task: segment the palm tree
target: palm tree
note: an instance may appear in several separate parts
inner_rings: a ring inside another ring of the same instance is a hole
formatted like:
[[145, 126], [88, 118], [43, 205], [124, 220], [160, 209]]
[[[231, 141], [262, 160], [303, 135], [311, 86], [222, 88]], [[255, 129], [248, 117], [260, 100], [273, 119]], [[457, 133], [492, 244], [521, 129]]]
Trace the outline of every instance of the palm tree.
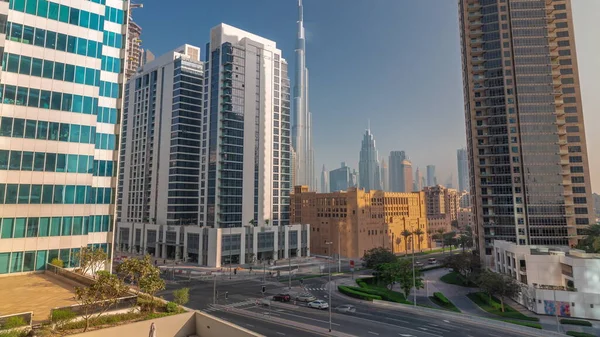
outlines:
[[401, 243], [402, 241], [402, 239], [399, 235], [397, 238], [396, 236], [395, 243], [398, 247]]
[[440, 239], [442, 242], [442, 253], [444, 253], [445, 242], [444, 241], [444, 237], [443, 237], [445, 232], [444, 229], [440, 228], [441, 229], [437, 229], [436, 231], [438, 239]]
[[429, 241], [430, 249], [431, 251], [432, 249], [432, 239], [433, 239], [432, 237], [434, 232], [433, 229], [429, 228], [427, 231]]
[[265, 226], [268, 226], [269, 225], [269, 221], [271, 220], [268, 219], [263, 220], [265, 221]]
[[401, 234], [404, 238], [405, 244], [405, 254], [409, 253], [408, 252], [408, 237], [412, 236], [413, 234], [409, 230], [405, 229], [405, 230], [401, 232]]
[[421, 247], [422, 237], [425, 233], [421, 228], [417, 228], [417, 230], [415, 230], [413, 234], [417, 236], [418, 237], [418, 241], [419, 251], [421, 251]]
[[249, 222], [250, 225], [254, 227], [256, 227], [256, 221], [253, 219], [252, 218]]

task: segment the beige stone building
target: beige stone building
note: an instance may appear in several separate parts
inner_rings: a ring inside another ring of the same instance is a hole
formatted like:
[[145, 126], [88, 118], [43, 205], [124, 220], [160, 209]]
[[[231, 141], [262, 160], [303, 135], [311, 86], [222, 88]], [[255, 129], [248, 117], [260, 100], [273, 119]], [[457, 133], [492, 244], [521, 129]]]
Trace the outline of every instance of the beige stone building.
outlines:
[[458, 221], [458, 229], [462, 231], [464, 231], [469, 225], [472, 229], [474, 226], [474, 221], [473, 214], [470, 208], [460, 208], [458, 212], [457, 223]]
[[453, 221], [457, 221], [459, 206], [459, 195], [458, 191], [454, 189], [450, 189], [440, 185], [428, 187], [423, 188], [424, 194], [428, 224], [430, 229], [431, 229], [435, 232], [440, 229], [444, 229], [444, 232], [449, 232], [453, 230], [452, 225]]
[[[413, 240], [415, 250], [428, 248], [427, 225], [424, 196], [424, 192], [399, 193], [393, 192], [373, 191], [367, 192], [363, 189], [351, 188], [346, 191], [330, 193], [322, 193], [308, 192], [308, 186], [296, 186], [291, 197], [291, 223], [310, 224], [310, 255], [328, 255], [340, 253], [342, 257], [357, 258], [362, 257], [367, 250], [377, 247], [385, 247], [396, 253], [406, 252], [406, 247], [411, 252]], [[424, 233], [419, 238], [414, 235], [406, 239], [400, 234], [405, 230], [415, 232], [418, 228]]]

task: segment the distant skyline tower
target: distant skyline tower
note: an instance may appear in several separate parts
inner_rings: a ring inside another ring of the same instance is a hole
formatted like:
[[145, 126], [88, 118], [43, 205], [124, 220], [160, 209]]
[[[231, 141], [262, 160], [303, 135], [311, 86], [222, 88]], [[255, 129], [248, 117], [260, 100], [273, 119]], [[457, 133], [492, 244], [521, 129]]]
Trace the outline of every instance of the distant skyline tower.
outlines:
[[321, 187], [320, 192], [323, 193], [328, 193], [329, 191], [329, 173], [326, 169], [325, 165], [323, 165], [321, 173]]
[[[404, 177], [404, 173], [402, 169], [402, 162], [407, 158], [405, 152], [406, 151], [391, 151], [389, 157], [389, 187], [390, 191], [395, 192], [406, 192], [404, 189], [404, 183], [405, 179]], [[412, 183], [410, 187], [412, 189]], [[411, 178], [412, 181], [412, 175]]]
[[457, 150], [457, 154], [458, 176], [458, 183], [459, 191], [469, 191], [469, 187], [468, 162], [468, 157], [466, 148], [462, 148]]
[[427, 165], [426, 170], [427, 168], [427, 186], [433, 186], [437, 185], [437, 179], [435, 173], [435, 165]]
[[374, 190], [381, 190], [381, 176], [380, 178], [381, 171], [379, 166], [378, 155], [374, 138], [369, 127], [363, 137], [359, 160], [359, 187], [363, 188], [367, 191]]
[[473, 1], [459, 0], [459, 17], [466, 133], [472, 195], [472, 207], [480, 254], [487, 266], [493, 265], [496, 254], [493, 249], [493, 240], [504, 240], [523, 245], [573, 246], [583, 237], [584, 229], [594, 222], [587, 150], [571, 1], [523, 0], [503, 1], [499, 0]]
[[423, 180], [424, 179], [422, 174], [419, 168], [417, 167], [415, 174], [414, 185], [413, 191], [421, 191], [423, 188], [424, 187]]
[[384, 157], [382, 157], [380, 161], [381, 174], [382, 188], [385, 191], [389, 191], [389, 169]]
[[314, 171], [314, 150], [312, 142], [312, 116], [309, 108], [308, 91], [308, 71], [305, 58], [306, 50], [305, 32], [303, 24], [303, 7], [302, 0], [298, 0], [297, 38], [295, 52], [295, 82], [293, 88], [293, 108], [292, 145], [295, 151], [296, 157], [295, 166], [295, 185], [308, 185], [311, 191], [315, 191], [317, 186]]

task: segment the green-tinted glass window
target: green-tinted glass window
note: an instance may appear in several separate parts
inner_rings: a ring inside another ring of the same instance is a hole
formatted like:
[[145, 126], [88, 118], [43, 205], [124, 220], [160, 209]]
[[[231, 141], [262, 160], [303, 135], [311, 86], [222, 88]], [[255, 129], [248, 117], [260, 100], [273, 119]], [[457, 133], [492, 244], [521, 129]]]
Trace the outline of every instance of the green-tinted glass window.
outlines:
[[37, 0], [27, 0], [27, 2], [25, 8], [25, 13], [29, 14], [36, 15], [37, 9]]
[[45, 41], [45, 35], [46, 31], [44, 29], [36, 28], [35, 31], [34, 45], [42, 47], [44, 47]]
[[[75, 83], [84, 84], [85, 82], [85, 69], [84, 67], [76, 66], [75, 73]], [[84, 111], [85, 113], [85, 110]]]
[[52, 153], [48, 153], [46, 154], [45, 171], [49, 172], [53, 172], [55, 171], [56, 163], [56, 154]]
[[89, 28], [96, 30], [98, 30], [99, 26], [99, 15], [94, 13], [90, 13], [90, 21]]
[[12, 218], [3, 218], [2, 221], [2, 225], [1, 238], [4, 239], [8, 239], [12, 238], [14, 225], [14, 219]]
[[53, 188], [53, 186], [51, 185], [44, 185], [42, 191], [42, 203], [45, 204], [52, 204]]
[[66, 51], [67, 45], [67, 35], [60, 33], [58, 33], [57, 36], [56, 49], [62, 51]]
[[48, 1], [46, 0], [38, 0], [38, 4], [37, 15], [41, 17], [47, 18], [48, 16]]
[[104, 232], [108, 232], [109, 230], [109, 226], [110, 220], [109, 216], [102, 216], [102, 227], [101, 231]]
[[45, 250], [41, 250], [36, 252], [36, 262], [35, 266], [36, 271], [41, 271], [45, 270], [47, 261], [47, 251]]
[[97, 53], [97, 44], [96, 42], [92, 40], [88, 40], [87, 53], [88, 56], [91, 57], [96, 57]]
[[19, 55], [15, 54], [8, 54], [7, 60], [6, 67], [5, 67], [8, 72], [18, 73], [19, 66], [20, 62], [20, 58]]
[[51, 49], [55, 49], [56, 47], [56, 37], [57, 33], [56, 32], [48, 31], [47, 30], [46, 35], [45, 47]]
[[70, 64], [66, 64], [65, 67], [65, 73], [64, 80], [68, 82], [74, 82], [75, 70], [75, 66]]
[[70, 249], [61, 249], [59, 255], [60, 261], [61, 259], [64, 263], [65, 267], [68, 267], [69, 263], [70, 255]]
[[32, 185], [31, 188], [30, 204], [40, 204], [41, 200], [42, 190], [42, 185]]
[[12, 253], [0, 253], [0, 274], [5, 274], [9, 273], [10, 258], [10, 254]]
[[27, 204], [29, 203], [30, 189], [30, 185], [28, 184], [21, 184], [19, 188], [18, 203], [21, 204]]
[[[9, 157], [9, 150], [0, 150], [0, 170], [4, 170], [8, 169]], [[0, 200], [0, 204], [4, 201], [2, 200], [1, 202]]]
[[67, 162], [67, 155], [65, 154], [59, 154], [58, 153], [57, 158], [56, 172], [66, 172]]
[[62, 96], [62, 105], [61, 110], [64, 111], [71, 111], [72, 101], [72, 94], [64, 93]]
[[51, 91], [41, 90], [40, 99], [40, 105], [39, 103], [40, 108], [47, 109], [51, 108], [50, 107], [51, 95]]
[[56, 80], [58, 80], [62, 81], [64, 78], [64, 64], [59, 62], [55, 62], [54, 65], [54, 74], [53, 78]]
[[49, 107], [53, 110], [60, 110], [61, 108], [61, 102], [62, 94], [59, 92], [52, 92], [51, 99], [51, 107]]
[[33, 160], [34, 156], [33, 152], [25, 151], [23, 153], [21, 170], [26, 171], [31, 171], [33, 168]]
[[72, 235], [80, 235], [82, 234], [83, 218], [84, 217], [78, 216], [77, 216], [73, 218], [73, 230]]
[[29, 88], [28, 106], [33, 107], [39, 107], [39, 96], [40, 92], [39, 89], [35, 89], [31, 88], [30, 90]]
[[74, 267], [78, 267], [79, 265], [79, 258], [78, 253], [79, 255], [80, 248], [72, 248], [71, 251], [71, 256], [69, 264], [69, 267], [73, 268]]
[[70, 236], [72, 232], [72, 217], [63, 217], [63, 220], [61, 234], [63, 236]]
[[87, 97], [84, 97], [83, 109], [83, 113], [88, 114], [92, 114], [93, 108], [93, 100], [91, 97], [85, 96]]
[[10, 156], [9, 169], [12, 170], [20, 170], [21, 164], [22, 151], [11, 151]]
[[46, 60], [45, 59], [43, 63], [43, 67], [42, 76], [45, 78], [51, 79], [53, 78], [53, 74], [54, 62]]
[[61, 217], [52, 217], [51, 219], [50, 236], [60, 236], [61, 230]]
[[80, 155], [78, 159], [78, 167], [77, 172], [80, 173], [87, 173], [87, 156], [83, 155]]
[[58, 140], [58, 139], [60, 124], [55, 122], [49, 122], [48, 140]]
[[48, 122], [44, 121], [38, 121], [36, 136], [37, 139], [46, 140], [48, 136]]
[[14, 119], [13, 128], [13, 132], [12, 137], [17, 138], [22, 138], [24, 135], [25, 120], [23, 119], [16, 118]]
[[66, 185], [65, 188], [65, 204], [74, 204], [75, 202], [75, 196], [76, 186], [72, 185]]
[[79, 25], [79, 18], [80, 10], [76, 8], [70, 8], [70, 10], [69, 23], [75, 25]]
[[86, 186], [76, 186], [76, 196], [75, 203], [78, 204], [85, 204], [86, 197], [85, 199]]
[[32, 62], [31, 75], [37, 77], [41, 77], [42, 75], [42, 67], [43, 61], [42, 59], [34, 58], [33, 57]]
[[5, 136], [10, 137], [12, 133], [12, 130], [13, 118], [9, 117], [2, 117], [1, 119], [0, 132], [0, 136]]
[[27, 226], [26, 237], [36, 237], [38, 236], [39, 224], [39, 218], [31, 217], [29, 217], [27, 222]]
[[73, 154], [69, 154], [68, 156], [67, 163], [67, 172], [74, 173], [78, 172], [77, 171], [77, 168], [78, 156]]
[[28, 93], [28, 88], [24, 87], [18, 87], [17, 90], [16, 101], [16, 105], [20, 105], [23, 106], [27, 105]]
[[67, 6], [61, 5], [60, 4], [59, 13], [59, 21], [66, 23], [68, 23], [69, 19], [69, 9]]
[[85, 40], [84, 39], [80, 39], [78, 42], [77, 47], [77, 54], [84, 56], [88, 55], [87, 54], [87, 44]]
[[23, 56], [21, 56], [20, 59], [19, 73], [22, 74], [29, 75], [31, 72], [31, 61], [32, 61], [31, 57]]
[[55, 185], [54, 188], [54, 204], [62, 204], [64, 199], [64, 185]]
[[80, 133], [80, 129], [81, 129], [80, 125], [72, 124], [70, 128], [70, 134], [69, 141], [72, 142], [79, 142]]
[[6, 184], [2, 183], [0, 183], [0, 204], [2, 204], [4, 203], [5, 193]]
[[66, 123], [61, 123], [60, 125], [60, 129], [59, 140], [61, 141], [65, 141], [65, 142], [69, 140], [69, 131], [70, 125]]
[[23, 257], [23, 253], [21, 252], [13, 252], [11, 256], [11, 265], [10, 272], [13, 273], [17, 273], [22, 271]]
[[55, 259], [59, 258], [59, 250], [49, 250], [48, 253], [48, 257], [47, 261], [50, 263], [53, 259]]
[[[83, 97], [79, 95], [73, 95], [73, 104], [72, 111], [75, 112], [82, 112], [83, 106]], [[74, 72], [74, 69], [73, 70]]]
[[34, 155], [34, 165], [33, 170], [36, 171], [42, 171], [44, 170], [45, 158], [45, 153], [41, 152], [36, 152]]
[[90, 221], [88, 216], [84, 216], [83, 219], [82, 233], [83, 235], [87, 235], [89, 231], [89, 223]]
[[34, 139], [35, 137], [36, 132], [36, 128], [37, 122], [34, 120], [26, 120], [25, 134], [25, 138]]
[[39, 219], [39, 237], [45, 237], [49, 236], [50, 224], [50, 218], [48, 217], [43, 217]]
[[73, 36], [68, 36], [67, 41], [67, 52], [72, 53], [76, 53], [77, 38]]
[[91, 143], [90, 142], [90, 127], [88, 126], [83, 125], [82, 124], [81, 129], [80, 143], [87, 144]]
[[90, 13], [86, 11], [81, 11], [80, 13], [79, 22], [80, 26], [88, 28], [89, 26]]
[[16, 184], [7, 184], [6, 186], [5, 199], [5, 204], [16, 204], [17, 200], [18, 186], [20, 185]]
[[11, 85], [6, 85], [4, 89], [4, 103], [9, 104], [15, 104], [16, 94], [16, 87]]
[[23, 238], [25, 237], [26, 225], [26, 218], [16, 218], [15, 221], [15, 226], [13, 236], [15, 238]]
[[34, 27], [29, 26], [25, 26], [24, 25], [23, 30], [22, 42], [28, 44], [33, 44], [34, 40]]
[[86, 68], [86, 73], [85, 84], [90, 85], [94, 85], [95, 83], [95, 70], [91, 68]]

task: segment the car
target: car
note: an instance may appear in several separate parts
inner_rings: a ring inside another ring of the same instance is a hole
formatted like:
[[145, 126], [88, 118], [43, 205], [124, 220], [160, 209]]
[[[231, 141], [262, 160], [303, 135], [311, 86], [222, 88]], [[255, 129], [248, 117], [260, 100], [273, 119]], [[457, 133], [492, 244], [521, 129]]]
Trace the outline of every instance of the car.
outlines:
[[414, 263], [414, 266], [417, 267], [423, 267], [423, 263], [418, 261]]
[[430, 258], [429, 257], [428, 262], [430, 265], [437, 264], [437, 260], [434, 258]]
[[318, 299], [314, 296], [310, 294], [306, 293], [302, 294], [300, 294], [296, 297], [296, 301], [305, 302], [311, 302], [316, 300]]
[[336, 311], [341, 312], [348, 313], [352, 313], [356, 312], [356, 308], [352, 305], [347, 304], [345, 305], [337, 306]]
[[328, 303], [322, 300], [316, 300], [308, 303], [308, 307], [310, 308], [325, 309], [329, 308], [329, 307]]
[[275, 295], [271, 298], [275, 301], [284, 302], [288, 302], [291, 300], [291, 296], [288, 294], [278, 294], [276, 295]]

